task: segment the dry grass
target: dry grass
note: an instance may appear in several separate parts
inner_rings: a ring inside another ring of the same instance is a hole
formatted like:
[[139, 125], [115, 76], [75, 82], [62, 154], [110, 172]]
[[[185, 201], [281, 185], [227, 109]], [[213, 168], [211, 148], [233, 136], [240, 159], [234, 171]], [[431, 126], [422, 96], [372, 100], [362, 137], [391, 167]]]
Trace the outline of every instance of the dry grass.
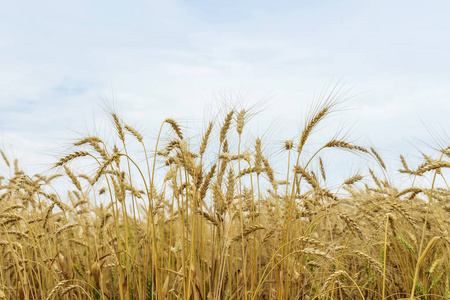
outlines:
[[[27, 175], [1, 151], [5, 175], [0, 182], [0, 299], [347, 299], [450, 299], [449, 189], [436, 187], [435, 179], [444, 177], [441, 170], [450, 167], [446, 148], [438, 160], [424, 155], [424, 162], [415, 169], [409, 167], [401, 155], [402, 171], [415, 178], [432, 174], [429, 186], [397, 189], [384, 177], [388, 166], [375, 150], [332, 138], [312, 154], [304, 151], [311, 132], [337, 104], [328, 97], [322, 107], [317, 107], [307, 121], [298, 141], [286, 140], [284, 148], [287, 158], [285, 176], [272, 164], [260, 137], [247, 147], [240, 139], [245, 133], [246, 110], [228, 111], [220, 124], [208, 123], [204, 135], [186, 140], [180, 125], [173, 118], [165, 120], [175, 134], [165, 137], [162, 125], [153, 157], [149, 157], [144, 136], [113, 113], [112, 118], [120, 145], [110, 145], [98, 137], [89, 136], [75, 143], [76, 151], [56, 161], [53, 176]], [[337, 151], [328, 148], [339, 148], [367, 158], [380, 166], [380, 170], [367, 170], [368, 174], [358, 174], [342, 180], [339, 189], [327, 188], [326, 164], [318, 155], [326, 151]], [[128, 152], [129, 144], [136, 143], [142, 147], [144, 158], [134, 157]], [[71, 164], [76, 160], [91, 166], [88, 172]], [[312, 168], [315, 162], [319, 173]]]

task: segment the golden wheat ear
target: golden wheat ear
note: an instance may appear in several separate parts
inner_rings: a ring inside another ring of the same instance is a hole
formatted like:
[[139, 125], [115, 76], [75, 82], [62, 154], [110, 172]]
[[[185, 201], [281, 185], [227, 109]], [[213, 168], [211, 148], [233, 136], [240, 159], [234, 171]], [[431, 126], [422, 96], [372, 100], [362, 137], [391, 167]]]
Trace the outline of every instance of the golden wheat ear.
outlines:
[[234, 111], [230, 111], [225, 118], [225, 119], [220, 131], [220, 137], [219, 139], [221, 145], [225, 140], [226, 136], [231, 125], [232, 118], [234, 113]]
[[174, 119], [169, 118], [164, 121], [164, 122], [170, 125], [175, 132], [178, 136], [181, 141], [183, 139], [183, 135], [181, 129], [181, 128], [178, 124]]

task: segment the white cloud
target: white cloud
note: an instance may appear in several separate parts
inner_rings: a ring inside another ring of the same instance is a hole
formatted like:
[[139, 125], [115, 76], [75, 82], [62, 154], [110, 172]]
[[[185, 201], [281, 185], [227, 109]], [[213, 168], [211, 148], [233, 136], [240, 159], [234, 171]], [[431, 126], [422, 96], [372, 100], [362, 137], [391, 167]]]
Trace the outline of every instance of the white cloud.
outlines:
[[[424, 140], [429, 137], [418, 119], [430, 119], [438, 125], [448, 128], [449, 96], [450, 42], [446, 38], [450, 24], [446, 14], [447, 2], [437, 1], [434, 6], [416, 1], [399, 1], [394, 3], [385, 1], [307, 2], [280, 2], [262, 1], [258, 5], [245, 1], [223, 3], [204, 1], [128, 1], [80, 1], [74, 2], [48, 1], [43, 4], [26, 0], [6, 3], [0, 15], [0, 120], [2, 138], [13, 144], [17, 142], [24, 152], [43, 152], [44, 147], [61, 139], [65, 141], [94, 125], [92, 113], [103, 122], [102, 99], [115, 100], [121, 114], [142, 125], [151, 135], [165, 117], [200, 120], [217, 91], [242, 89], [251, 93], [255, 102], [270, 93], [273, 105], [261, 120], [273, 119], [288, 139], [296, 135], [315, 92], [319, 92], [327, 83], [341, 79], [344, 84], [353, 88], [352, 93], [364, 92], [347, 103], [350, 110], [341, 112], [336, 118], [352, 124], [358, 120], [353, 133], [385, 149], [406, 150], [403, 136], [417, 135]], [[32, 143], [25, 147], [24, 139]]]

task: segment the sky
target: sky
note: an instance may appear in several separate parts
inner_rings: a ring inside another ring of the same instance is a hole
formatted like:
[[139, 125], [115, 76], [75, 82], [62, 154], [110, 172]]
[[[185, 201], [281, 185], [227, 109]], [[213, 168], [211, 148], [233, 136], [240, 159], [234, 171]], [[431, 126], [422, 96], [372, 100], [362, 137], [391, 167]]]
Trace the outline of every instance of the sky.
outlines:
[[76, 139], [110, 125], [104, 107], [114, 106], [124, 120], [140, 129], [150, 139], [154, 138], [162, 121], [169, 117], [178, 120], [186, 128], [200, 128], [189, 133], [201, 133], [201, 125], [217, 111], [224, 110], [224, 103], [236, 103], [238, 98], [250, 106], [264, 99], [264, 109], [254, 120], [254, 137], [269, 132], [266, 136], [269, 145], [298, 136], [308, 111], [328, 85], [339, 84], [350, 98], [318, 133], [333, 136], [337, 130], [344, 129], [352, 141], [367, 147], [374, 146], [386, 160], [391, 161], [393, 170], [400, 168], [399, 153], [414, 158], [431, 146], [450, 143], [445, 133], [450, 124], [450, 40], [447, 35], [450, 30], [450, 1], [350, 1], [250, 1], [176, 0], [154, 1], [135, 0], [125, 1], [26, 1], [4, 1], [0, 13], [0, 148], [10, 157], [18, 158], [22, 166], [31, 172], [42, 172], [59, 155], [66, 154], [68, 145]]

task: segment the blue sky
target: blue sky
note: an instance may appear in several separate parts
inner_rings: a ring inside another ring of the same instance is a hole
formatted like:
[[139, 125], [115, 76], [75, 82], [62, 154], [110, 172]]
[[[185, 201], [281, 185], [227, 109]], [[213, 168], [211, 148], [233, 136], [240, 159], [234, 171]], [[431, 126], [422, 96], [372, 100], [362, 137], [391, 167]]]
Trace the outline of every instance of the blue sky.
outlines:
[[[102, 107], [105, 101], [114, 102], [123, 118], [152, 137], [162, 121], [170, 116], [187, 125], [199, 123], [214, 107], [219, 107], [220, 94], [230, 95], [241, 92], [249, 104], [254, 103], [265, 97], [270, 99], [263, 114], [256, 119], [257, 131], [264, 132], [264, 124], [271, 123], [278, 139], [289, 139], [295, 137], [314, 98], [328, 83], [340, 81], [354, 95], [323, 132], [335, 133], [337, 124], [349, 124], [352, 140], [367, 146], [373, 145], [387, 158], [395, 160], [399, 153], [418, 155], [415, 146], [424, 149], [417, 141], [434, 144], [426, 127], [439, 131], [449, 128], [450, 98], [450, 40], [447, 36], [450, 31], [450, 2], [446, 1], [199, 1], [18, 1], [3, 2], [0, 12], [0, 146], [7, 154], [17, 157], [31, 171], [41, 171], [52, 159], [52, 155], [64, 153], [64, 146], [84, 133], [92, 133], [108, 122]], [[399, 167], [397, 159], [393, 167]]]

